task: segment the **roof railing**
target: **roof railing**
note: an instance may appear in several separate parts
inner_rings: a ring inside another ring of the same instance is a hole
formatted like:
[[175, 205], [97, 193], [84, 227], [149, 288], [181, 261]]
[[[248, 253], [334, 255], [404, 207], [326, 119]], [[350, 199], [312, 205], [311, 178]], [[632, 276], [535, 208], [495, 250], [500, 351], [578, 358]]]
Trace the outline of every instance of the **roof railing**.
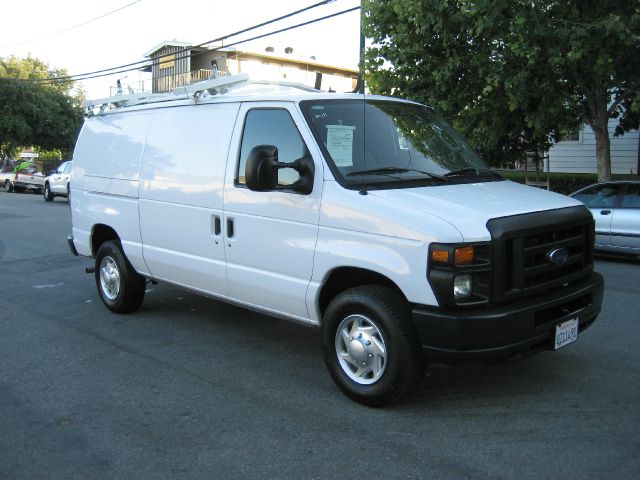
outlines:
[[83, 107], [87, 114], [93, 114], [95, 109], [99, 109], [99, 114], [104, 112], [108, 108], [112, 106], [116, 108], [120, 108], [128, 105], [146, 103], [151, 103], [166, 100], [172, 100], [176, 98], [168, 98], [168, 94], [160, 94], [141, 93], [137, 94], [122, 94], [104, 98], [85, 101]]
[[172, 92], [177, 95], [186, 94], [198, 98], [206, 91], [209, 95], [224, 94], [238, 88], [250, 85], [263, 85], [285, 87], [296, 89], [308, 92], [321, 92], [319, 90], [300, 83], [277, 80], [255, 80], [250, 78], [248, 74], [238, 74], [236, 75], [218, 78], [195, 83], [191, 85], [174, 88]]
[[240, 74], [197, 82], [191, 85], [174, 88], [171, 93], [152, 94], [146, 93], [120, 95], [99, 99], [85, 101], [83, 105], [88, 116], [96, 114], [95, 110], [98, 109], [98, 115], [103, 113], [108, 109], [162, 102], [190, 98], [197, 102], [205, 93], [210, 96], [226, 94], [238, 88], [253, 85], [259, 85], [283, 87], [309, 92], [320, 93], [318, 89], [296, 82], [273, 80], [252, 80], [248, 74]]
[[210, 95], [214, 95], [222, 93], [226, 93], [229, 89], [239, 85], [246, 84], [249, 80], [249, 74], [239, 74], [237, 75], [229, 76], [212, 79], [199, 82], [190, 85], [174, 88], [171, 92], [175, 95], [180, 95], [184, 94], [198, 98], [206, 91]]

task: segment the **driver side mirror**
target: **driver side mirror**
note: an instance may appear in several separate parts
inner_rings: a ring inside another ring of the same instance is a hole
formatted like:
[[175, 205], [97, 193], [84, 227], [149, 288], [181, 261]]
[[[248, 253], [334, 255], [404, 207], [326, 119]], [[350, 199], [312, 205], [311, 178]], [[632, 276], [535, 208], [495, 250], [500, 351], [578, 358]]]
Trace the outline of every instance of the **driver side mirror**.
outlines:
[[[251, 150], [248, 156], [246, 164], [245, 177], [246, 184], [249, 189], [254, 191], [292, 190], [298, 193], [305, 194], [310, 194], [313, 189], [313, 181], [315, 169], [313, 161], [308, 155], [290, 163], [278, 162], [278, 148], [272, 145], [258, 145]], [[284, 168], [293, 168], [299, 175], [299, 179], [290, 185], [284, 186], [278, 185], [278, 170]]]

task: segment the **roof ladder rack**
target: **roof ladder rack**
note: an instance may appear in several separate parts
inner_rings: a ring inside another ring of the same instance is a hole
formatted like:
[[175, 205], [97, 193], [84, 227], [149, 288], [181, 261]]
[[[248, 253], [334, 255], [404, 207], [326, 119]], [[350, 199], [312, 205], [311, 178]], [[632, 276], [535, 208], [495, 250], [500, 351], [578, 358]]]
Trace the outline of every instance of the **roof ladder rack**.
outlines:
[[253, 85], [268, 85], [281, 86], [293, 88], [304, 91], [317, 93], [322, 91], [320, 90], [301, 83], [287, 81], [281, 80], [249, 80], [246, 84]]
[[157, 94], [141, 93], [139, 94], [123, 94], [110, 97], [85, 101], [83, 104], [84, 109], [87, 114], [92, 115], [95, 108], [99, 108], [99, 114], [103, 113], [110, 105], [119, 108], [132, 103], [150, 103], [159, 101], [163, 99], [169, 100], [174, 98], [168, 98], [167, 94]]
[[210, 95], [223, 94], [235, 88], [250, 85], [271, 85], [288, 87], [310, 92], [319, 92], [319, 90], [300, 83], [286, 81], [270, 80], [252, 80], [248, 74], [238, 74], [199, 82], [191, 85], [175, 88], [171, 91], [175, 95], [179, 95], [184, 94], [191, 95], [196, 99], [202, 95], [205, 91]]
[[196, 102], [205, 92], [209, 95], [225, 94], [236, 88], [252, 85], [258, 85], [284, 87], [310, 92], [317, 93], [321, 90], [299, 83], [276, 80], [251, 80], [248, 74], [239, 74], [203, 81], [185, 86], [174, 88], [171, 93], [155, 93], [123, 94], [105, 98], [85, 101], [83, 105], [86, 115], [91, 116], [95, 114], [95, 109], [98, 109], [98, 115], [102, 114], [113, 105], [116, 109], [124, 107], [171, 101], [193, 97]]
[[191, 95], [197, 98], [206, 90], [211, 96], [223, 92], [223, 91], [238, 85], [245, 84], [249, 81], [249, 74], [239, 74], [230, 76], [207, 80], [181, 87], [177, 87], [172, 90], [173, 95], [179, 95], [184, 94]]

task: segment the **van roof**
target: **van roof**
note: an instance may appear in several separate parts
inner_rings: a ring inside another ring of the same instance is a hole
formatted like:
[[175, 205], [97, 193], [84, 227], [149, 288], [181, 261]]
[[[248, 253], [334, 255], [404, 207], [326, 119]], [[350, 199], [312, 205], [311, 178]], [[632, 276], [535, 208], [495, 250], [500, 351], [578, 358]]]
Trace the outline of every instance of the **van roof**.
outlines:
[[[284, 81], [260, 80], [251, 80], [247, 74], [239, 74], [200, 82], [187, 86], [175, 88], [171, 93], [153, 94], [145, 93], [129, 95], [121, 95], [88, 101], [84, 102], [85, 113], [89, 116], [120, 112], [124, 110], [144, 110], [157, 108], [199, 104], [223, 103], [245, 101], [280, 101], [297, 102], [305, 100], [340, 99], [348, 99], [365, 98], [364, 94], [324, 92], [302, 84]], [[370, 99], [381, 99], [403, 101], [399, 99], [372, 95], [365, 96]]]

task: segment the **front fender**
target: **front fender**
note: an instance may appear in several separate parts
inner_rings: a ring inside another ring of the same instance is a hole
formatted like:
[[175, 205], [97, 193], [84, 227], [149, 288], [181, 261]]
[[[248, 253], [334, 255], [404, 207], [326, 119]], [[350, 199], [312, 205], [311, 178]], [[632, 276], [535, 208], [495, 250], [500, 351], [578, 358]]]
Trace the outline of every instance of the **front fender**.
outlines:
[[374, 234], [320, 227], [314, 262], [314, 270], [307, 294], [307, 305], [312, 322], [319, 323], [321, 318], [319, 304], [319, 297], [322, 287], [333, 270], [342, 267], [357, 268], [374, 272], [385, 277], [398, 286], [409, 302], [430, 305], [437, 305], [437, 301], [428, 283], [426, 275], [427, 267], [428, 244], [422, 241], [402, 239]]

